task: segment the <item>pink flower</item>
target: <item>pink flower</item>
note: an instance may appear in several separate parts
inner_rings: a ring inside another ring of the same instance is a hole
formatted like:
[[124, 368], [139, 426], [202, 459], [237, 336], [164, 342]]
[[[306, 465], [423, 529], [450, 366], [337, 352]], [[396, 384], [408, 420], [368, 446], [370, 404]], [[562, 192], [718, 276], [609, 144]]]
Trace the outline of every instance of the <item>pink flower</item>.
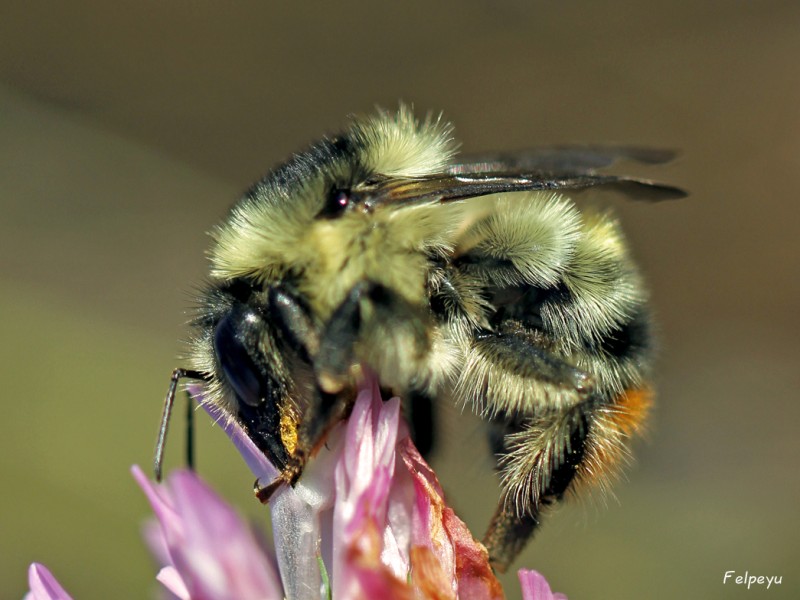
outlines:
[[191, 471], [178, 471], [170, 475], [169, 480], [165, 485], [155, 485], [148, 480], [138, 467], [133, 467], [133, 474], [147, 496], [159, 522], [169, 564], [162, 569], [157, 578], [178, 598], [233, 600], [245, 598], [259, 598], [280, 600], [283, 596], [275, 568], [253, 533], [236, 513]]
[[30, 592], [25, 596], [25, 600], [72, 600], [71, 596], [64, 590], [47, 568], [37, 562], [30, 565], [28, 573]]
[[518, 575], [522, 590], [523, 600], [567, 600], [567, 597], [561, 593], [553, 593], [547, 581], [541, 574], [534, 570], [520, 569]]
[[[439, 480], [417, 451], [400, 416], [400, 399], [382, 401], [376, 376], [369, 374], [360, 388], [349, 420], [334, 427], [321, 450], [308, 465], [296, 487], [279, 488], [270, 501], [274, 546], [274, 558], [247, 524], [195, 474], [189, 471], [173, 472], [164, 484], [154, 484], [135, 466], [132, 473], [151, 502], [158, 525], [147, 530], [147, 540], [164, 566], [156, 577], [176, 598], [197, 600], [270, 599], [358, 599], [362, 598], [491, 600], [503, 598], [503, 592], [488, 563], [487, 552], [445, 502]], [[278, 473], [238, 425], [232, 423], [215, 407], [203, 406], [226, 431], [261, 484], [269, 484]], [[32, 565], [29, 600], [69, 599], [65, 592], [44, 567]], [[519, 571], [524, 600], [566, 600], [562, 594], [553, 594], [543, 577], [534, 571]]]
[[334, 549], [333, 592], [335, 598], [357, 598], [435, 596], [441, 598], [503, 598], [502, 590], [488, 564], [488, 556], [484, 548], [472, 538], [466, 527], [444, 503], [442, 490], [434, 474], [416, 450], [399, 418], [400, 401], [397, 397], [384, 403], [380, 399], [377, 380], [373, 378], [361, 390], [347, 426], [344, 452], [336, 467], [336, 499], [333, 518]]
[[[491, 599], [503, 597], [503, 592], [488, 563], [488, 555], [444, 501], [442, 490], [435, 476], [411, 442], [406, 425], [400, 418], [400, 399], [382, 401], [376, 376], [370, 374], [361, 386], [349, 420], [332, 429], [324, 446], [309, 465], [295, 488], [281, 488], [270, 501], [277, 559], [284, 594], [291, 598], [320, 598], [320, 589], [336, 598], [411, 598], [422, 597]], [[242, 430], [212, 406], [205, 409], [222, 425], [262, 484], [268, 484], [278, 473]]]

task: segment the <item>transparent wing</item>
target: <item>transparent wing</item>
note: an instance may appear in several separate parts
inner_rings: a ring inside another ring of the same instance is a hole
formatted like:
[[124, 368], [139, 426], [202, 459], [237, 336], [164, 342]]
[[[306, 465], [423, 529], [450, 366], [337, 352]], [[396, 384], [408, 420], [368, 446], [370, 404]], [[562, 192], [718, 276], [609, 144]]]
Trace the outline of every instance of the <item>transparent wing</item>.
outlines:
[[433, 176], [422, 179], [408, 180], [388, 180], [378, 184], [364, 196], [363, 203], [367, 208], [376, 207], [382, 204], [400, 204], [409, 205], [423, 202], [436, 201], [446, 202], [499, 193], [544, 190], [584, 190], [588, 188], [601, 187], [633, 199], [655, 201], [682, 198], [688, 194], [680, 188], [646, 179], [614, 175], [587, 174], [570, 176], [542, 176], [535, 174], [480, 173], [469, 174]]
[[606, 145], [574, 144], [570, 145], [544, 146], [515, 152], [501, 152], [461, 155], [447, 170], [447, 174], [467, 174], [501, 172], [535, 173], [557, 175], [572, 175], [583, 174], [610, 166], [619, 160], [626, 160], [651, 165], [663, 164], [674, 159], [678, 153], [671, 150], [629, 145]]

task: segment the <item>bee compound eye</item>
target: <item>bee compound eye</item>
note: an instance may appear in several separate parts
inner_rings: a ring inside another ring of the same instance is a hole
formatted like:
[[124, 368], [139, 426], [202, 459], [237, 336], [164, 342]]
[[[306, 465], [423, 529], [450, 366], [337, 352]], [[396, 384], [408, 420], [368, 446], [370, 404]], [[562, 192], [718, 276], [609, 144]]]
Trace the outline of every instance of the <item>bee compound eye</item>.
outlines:
[[351, 191], [347, 189], [337, 187], [333, 187], [328, 193], [325, 204], [320, 214], [321, 217], [328, 218], [335, 218], [341, 215], [350, 207], [352, 200]]
[[256, 329], [261, 321], [260, 317], [252, 311], [233, 308], [217, 325], [214, 332], [213, 344], [216, 357], [225, 380], [233, 390], [240, 401], [252, 406], [256, 406], [268, 395], [267, 377], [263, 369], [259, 364], [255, 341], [256, 337]]
[[349, 195], [346, 191], [342, 190], [337, 190], [334, 194], [332, 199], [333, 203], [336, 208], [342, 209], [346, 208], [349, 203]]

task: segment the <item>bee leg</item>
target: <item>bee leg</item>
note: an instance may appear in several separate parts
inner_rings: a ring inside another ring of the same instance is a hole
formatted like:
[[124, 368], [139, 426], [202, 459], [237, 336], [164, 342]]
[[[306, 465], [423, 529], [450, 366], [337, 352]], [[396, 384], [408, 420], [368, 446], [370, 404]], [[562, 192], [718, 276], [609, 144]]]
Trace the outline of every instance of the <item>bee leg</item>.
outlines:
[[195, 404], [188, 390], [186, 392], [186, 464], [188, 469], [195, 470], [195, 463], [194, 424], [194, 412]]
[[[284, 485], [294, 485], [302, 473], [306, 460], [304, 449], [298, 442], [297, 423], [285, 376], [279, 380], [277, 373], [290, 371], [289, 365], [282, 361], [271, 368], [260, 369], [255, 361], [242, 360], [243, 356], [251, 357], [255, 352], [247, 345], [244, 353], [239, 352], [238, 365], [248, 365], [260, 383], [257, 389], [253, 390], [243, 388], [241, 396], [247, 396], [246, 400], [239, 402], [238, 417], [245, 427], [249, 436], [281, 474], [264, 487], [257, 479], [254, 485], [255, 496], [263, 503], [267, 503], [273, 494]], [[239, 340], [262, 339], [282, 349], [287, 357], [291, 356], [299, 364], [310, 365], [314, 354], [318, 351], [319, 336], [310, 316], [310, 312], [300, 299], [284, 286], [276, 285], [268, 289], [267, 301], [260, 312], [269, 316], [269, 327], [261, 327], [259, 335], [247, 335], [254, 327], [255, 318], [238, 318], [230, 330], [223, 333], [228, 350], [223, 356], [222, 362], [231, 354], [231, 347], [238, 349]], [[232, 364], [228, 369], [234, 373]]]
[[[319, 440], [324, 438], [325, 428], [321, 425], [329, 423], [328, 417], [331, 413], [327, 397], [321, 401], [317, 400], [309, 406], [306, 419], [298, 426], [295, 419], [287, 412], [282, 412], [276, 403], [264, 403], [258, 407], [257, 415], [249, 421], [255, 425], [247, 428], [250, 436], [280, 472], [278, 476], [266, 486], [262, 486], [258, 480], [254, 483], [254, 491], [257, 499], [263, 503], [267, 503], [275, 492], [285, 485], [294, 486], [302, 474], [309, 457], [313, 454]], [[256, 423], [263, 424], [264, 435], [254, 436], [253, 433], [258, 431]], [[243, 420], [243, 412], [240, 407], [239, 417]], [[289, 401], [285, 400], [281, 406], [287, 406]]]
[[277, 326], [283, 341], [306, 363], [310, 363], [319, 350], [319, 334], [312, 321], [309, 309], [294, 295], [282, 287], [278, 286], [271, 286], [268, 293], [268, 309], [273, 323]]
[[283, 473], [266, 486], [262, 486], [258, 478], [254, 483], [254, 496], [263, 504], [268, 504], [275, 492], [283, 486], [288, 484], [288, 481], [284, 478]]
[[487, 532], [485, 541], [493, 565], [503, 572], [523, 548], [537, 527], [544, 507], [561, 499], [568, 489], [584, 459], [586, 442], [597, 401], [594, 379], [587, 373], [575, 367], [552, 350], [552, 345], [542, 332], [515, 320], [507, 319], [499, 323], [495, 331], [480, 333], [473, 341], [457, 389], [466, 401], [474, 401], [490, 424], [490, 442], [497, 457], [504, 495]]
[[436, 437], [437, 426], [433, 400], [427, 394], [417, 391], [413, 391], [409, 393], [408, 402], [412, 438], [417, 449], [424, 458], [428, 458], [433, 450]]
[[316, 395], [315, 401], [309, 408], [299, 428], [297, 446], [290, 460], [290, 467], [294, 461], [302, 460], [304, 465], [308, 458], [317, 452], [324, 442], [330, 429], [336, 424], [347, 417], [353, 404], [340, 396], [319, 390]]
[[[362, 311], [361, 306], [362, 298], [369, 293], [374, 284], [364, 281], [355, 285], [341, 304], [336, 308], [325, 327], [320, 341], [319, 352], [314, 362], [315, 371], [318, 383], [322, 391], [330, 395], [339, 393], [346, 387], [350, 375], [349, 371], [354, 362], [354, 345], [358, 339], [362, 324]], [[325, 406], [324, 396], [321, 404]]]
[[492, 565], [500, 572], [504, 572], [529, 541], [539, 525], [542, 512], [550, 505], [561, 500], [569, 488], [584, 460], [589, 429], [589, 421], [586, 411], [588, 404], [582, 403], [568, 410], [558, 411], [540, 418], [526, 419], [516, 418], [493, 422], [491, 439], [503, 474], [505, 493], [498, 506], [483, 541], [489, 552]]
[[495, 570], [501, 573], [505, 573], [509, 566], [524, 548], [527, 543], [532, 537], [539, 523], [537, 517], [530, 514], [518, 515], [513, 507], [508, 506], [506, 502], [501, 500], [494, 514], [482, 541], [490, 555], [490, 563]]
[[[369, 280], [363, 280], [354, 285], [326, 323], [320, 339], [319, 351], [314, 360], [314, 369], [319, 387], [330, 394], [337, 394], [352, 384], [354, 379], [353, 365], [365, 363], [383, 376], [387, 374], [394, 379], [394, 383], [410, 381], [417, 373], [419, 367], [424, 361], [430, 342], [427, 332], [428, 309], [411, 304], [399, 294], [379, 283]], [[402, 354], [370, 351], [379, 345], [403, 350]]]
[[362, 328], [362, 305], [380, 286], [369, 281], [362, 281], [354, 286], [332, 314], [317, 343], [318, 351], [312, 359], [317, 385], [312, 401], [305, 411], [297, 432], [297, 443], [289, 462], [288, 467], [301, 470], [308, 458], [318, 449], [332, 426], [346, 417], [353, 404], [346, 399], [352, 395], [352, 367], [355, 361], [354, 348]]
[[346, 417], [351, 407], [341, 396], [317, 390], [312, 401], [306, 408], [303, 419], [298, 425], [293, 418], [284, 419], [275, 427], [280, 433], [281, 448], [283, 451], [278, 462], [275, 461], [275, 452], [267, 454], [280, 470], [280, 476], [262, 488], [257, 480], [255, 487], [256, 497], [263, 503], [267, 503], [275, 492], [284, 485], [294, 486], [300, 478], [310, 457], [316, 453], [324, 442], [331, 427]]
[[208, 375], [199, 371], [176, 368], [173, 372], [170, 380], [170, 384], [165, 399], [159, 430], [156, 447], [154, 461], [154, 474], [156, 481], [160, 481], [162, 476], [164, 453], [169, 423], [171, 416], [178, 384], [180, 379], [185, 378], [204, 381], [208, 381]]

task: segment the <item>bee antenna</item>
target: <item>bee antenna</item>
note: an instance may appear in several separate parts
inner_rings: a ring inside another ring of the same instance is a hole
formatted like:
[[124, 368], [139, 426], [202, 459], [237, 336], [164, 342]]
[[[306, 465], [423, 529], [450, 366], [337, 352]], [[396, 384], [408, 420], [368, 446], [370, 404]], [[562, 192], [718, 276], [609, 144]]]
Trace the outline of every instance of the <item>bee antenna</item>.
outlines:
[[[160, 481], [162, 477], [164, 452], [168, 428], [172, 412], [178, 383], [180, 379], [185, 378], [208, 381], [208, 376], [200, 371], [176, 368], [172, 374], [167, 394], [165, 400], [159, 430], [155, 453], [154, 464], [154, 474], [156, 481]], [[191, 449], [187, 453], [190, 463], [193, 459]], [[192, 441], [191, 433], [188, 437], [188, 443], [191, 447]], [[191, 429], [191, 421], [189, 421], [190, 427]]]

